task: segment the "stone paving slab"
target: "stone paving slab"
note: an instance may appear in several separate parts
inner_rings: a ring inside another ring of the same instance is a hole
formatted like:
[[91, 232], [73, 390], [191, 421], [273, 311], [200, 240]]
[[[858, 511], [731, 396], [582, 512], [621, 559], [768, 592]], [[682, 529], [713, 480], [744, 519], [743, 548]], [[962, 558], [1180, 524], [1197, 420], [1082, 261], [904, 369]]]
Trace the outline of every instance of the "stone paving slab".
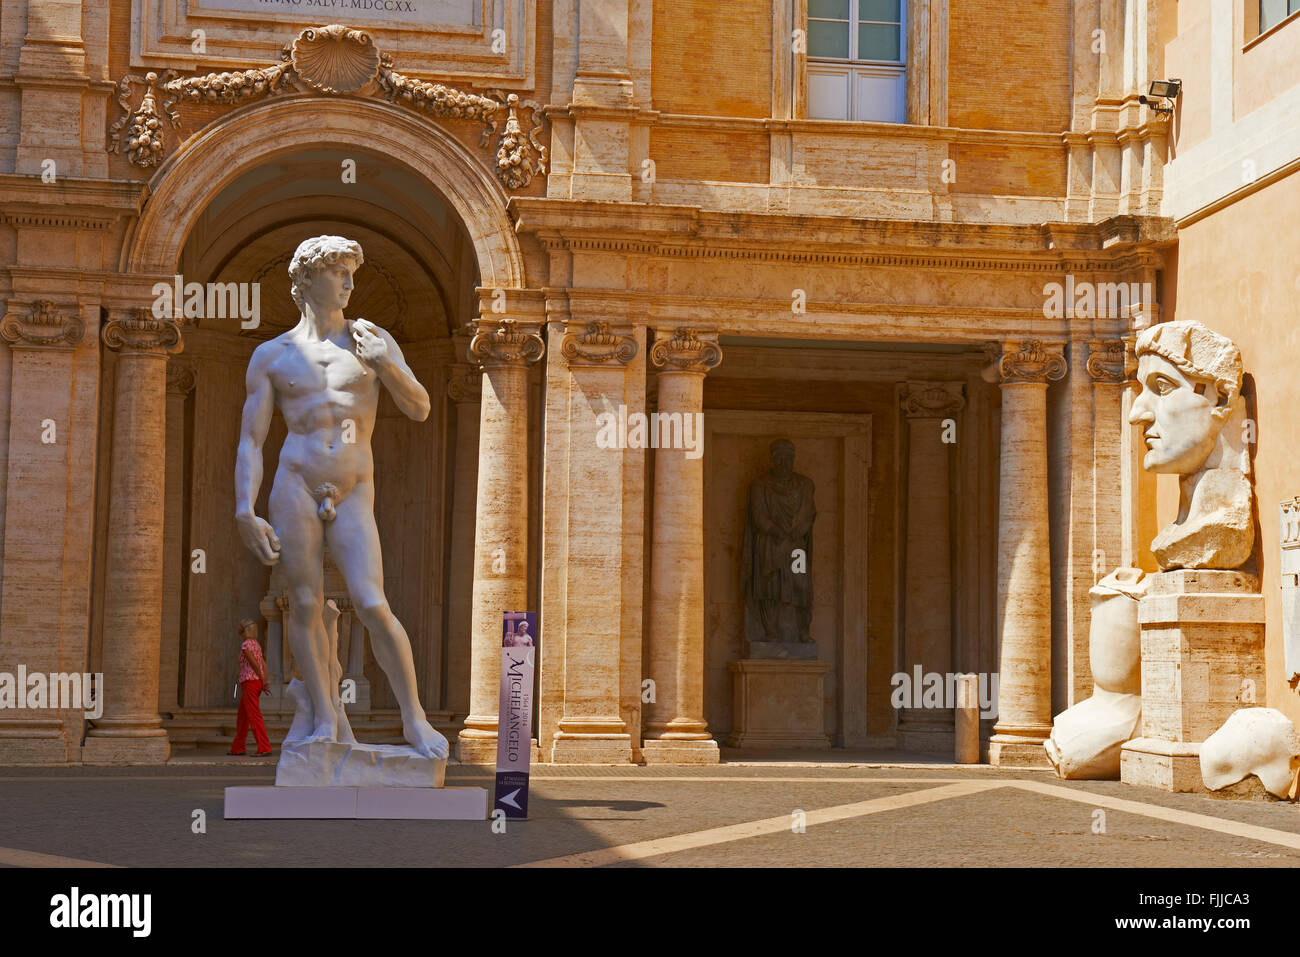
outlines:
[[[1094, 805], [1012, 786], [1016, 781], [1037, 782], [1087, 798], [1094, 795], [1204, 816], [1208, 820], [1270, 828], [1279, 842], [1300, 834], [1300, 808], [1290, 803], [1230, 802], [1194, 795], [1177, 795], [1110, 782], [1062, 782], [1038, 772], [1011, 772], [984, 767], [952, 770], [755, 767], [721, 766], [708, 768], [539, 768], [533, 779], [529, 821], [509, 822], [505, 834], [493, 834], [490, 822], [398, 821], [222, 821], [221, 809], [225, 786], [272, 783], [271, 768], [196, 767], [0, 769], [0, 848], [126, 866], [497, 866], [540, 861], [692, 835], [761, 820], [793, 820], [792, 815], [910, 795], [964, 781], [993, 789], [922, 803], [809, 826], [802, 835], [789, 829], [636, 860], [630, 866], [1118, 866], [1191, 867], [1300, 865], [1297, 848], [1105, 807], [1105, 834], [1093, 833]], [[449, 767], [447, 784], [486, 786], [490, 777], [483, 768]], [[194, 810], [206, 814], [206, 833], [192, 833]]]

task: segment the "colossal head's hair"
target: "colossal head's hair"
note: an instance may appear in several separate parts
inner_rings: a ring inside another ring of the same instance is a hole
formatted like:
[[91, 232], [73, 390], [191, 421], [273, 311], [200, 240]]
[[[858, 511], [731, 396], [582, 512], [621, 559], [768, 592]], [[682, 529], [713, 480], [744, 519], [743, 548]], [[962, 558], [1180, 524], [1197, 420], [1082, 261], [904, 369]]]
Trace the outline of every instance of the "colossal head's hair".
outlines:
[[1229, 406], [1240, 393], [1243, 373], [1243, 366], [1240, 351], [1232, 341], [1194, 320], [1180, 320], [1153, 325], [1139, 334], [1135, 349], [1139, 358], [1145, 353], [1151, 353], [1166, 359], [1191, 379], [1212, 380], [1219, 395], [1219, 406]]
[[322, 235], [303, 241], [297, 248], [288, 267], [291, 283], [291, 294], [300, 311], [304, 302], [304, 285], [323, 267], [345, 260], [353, 260], [353, 268], [359, 268], [364, 261], [360, 244], [339, 236]]
[[795, 447], [793, 442], [785, 438], [778, 438], [770, 443], [769, 450], [771, 455], [775, 457], [778, 452], [785, 452], [792, 456], [795, 454]]

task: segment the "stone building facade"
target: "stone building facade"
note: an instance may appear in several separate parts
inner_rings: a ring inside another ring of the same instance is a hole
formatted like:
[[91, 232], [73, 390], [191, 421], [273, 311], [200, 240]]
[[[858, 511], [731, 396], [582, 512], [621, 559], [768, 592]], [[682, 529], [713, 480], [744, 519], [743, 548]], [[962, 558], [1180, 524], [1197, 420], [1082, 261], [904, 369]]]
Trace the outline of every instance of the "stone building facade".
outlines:
[[[1290, 352], [1267, 350], [1296, 307], [1284, 282], [1222, 270], [1219, 222], [1259, 245], [1295, 221], [1295, 122], [1288, 131], [1289, 167], [1225, 207], [1195, 151], [1233, 162], [1244, 145], [1227, 115], [1283, 109], [1296, 89], [1215, 88], [1211, 121], [1190, 79], [1174, 120], [1137, 99], [1174, 61], [1224, 84], [1220, 54], [1203, 52], [1243, 2], [1212, 0], [1209, 26], [1176, 0], [1046, 0], [1009, 7], [984, 0], [688, 0], [390, 0], [319, 7], [245, 0], [15, 0], [0, 11], [0, 671], [103, 673], [103, 715], [89, 722], [75, 709], [0, 710], [0, 763], [158, 763], [174, 748], [217, 745], [232, 726], [237, 621], [261, 619], [274, 675], [289, 676], [283, 590], [241, 545], [233, 518], [233, 468], [245, 367], [253, 347], [296, 322], [285, 266], [302, 238], [332, 232], [360, 241], [366, 255], [350, 310], [392, 331], [434, 402], [428, 423], [406, 421], [385, 398], [374, 443], [387, 596], [412, 637], [423, 702], [464, 760], [494, 759], [501, 612], [539, 611], [537, 757], [558, 763], [711, 762], [739, 731], [736, 662], [745, 658], [745, 600], [740, 580], [748, 485], [767, 470], [770, 442], [786, 436], [816, 490], [811, 631], [819, 657], [821, 734], [835, 748], [951, 749], [951, 705], [895, 707], [896, 674], [997, 673], [997, 718], [983, 723], [993, 764], [1038, 764], [1053, 715], [1088, 694], [1088, 588], [1115, 565], [1155, 566], [1147, 549], [1167, 494], [1140, 469], [1140, 446], [1127, 422], [1126, 347], [1140, 328], [1170, 316], [1174, 299], [1244, 345], [1248, 370], [1282, 379]], [[347, 672], [364, 692], [353, 727], [379, 740], [401, 732], [393, 700], [340, 591]], [[704, 423], [703, 451], [598, 442], [603, 422], [655, 413]], [[1288, 494], [1287, 385], [1260, 415], [1263, 502]], [[1294, 39], [1264, 39], [1234, 63], [1295, 74]], [[1270, 698], [1281, 695], [1281, 610], [1270, 605]], [[159, 316], [159, 289], [193, 284], [202, 302]], [[257, 287], [257, 324], [225, 298]], [[1257, 297], [1227, 322], [1238, 278]], [[1277, 544], [1277, 522], [1262, 508], [1265, 552]], [[278, 418], [266, 447], [269, 477], [284, 426]], [[780, 680], [762, 694], [787, 711]], [[1177, 136], [1198, 142], [1167, 163]]]

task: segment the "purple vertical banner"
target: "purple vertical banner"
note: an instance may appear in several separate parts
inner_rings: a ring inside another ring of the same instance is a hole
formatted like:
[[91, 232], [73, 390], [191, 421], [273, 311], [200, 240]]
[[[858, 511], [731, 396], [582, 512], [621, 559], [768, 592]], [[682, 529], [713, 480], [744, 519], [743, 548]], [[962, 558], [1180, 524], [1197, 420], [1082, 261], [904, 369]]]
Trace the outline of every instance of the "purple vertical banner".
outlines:
[[502, 809], [506, 818], [527, 819], [529, 773], [531, 753], [530, 735], [533, 699], [533, 680], [535, 657], [536, 614], [531, 612], [504, 612], [498, 717], [498, 745], [494, 808]]

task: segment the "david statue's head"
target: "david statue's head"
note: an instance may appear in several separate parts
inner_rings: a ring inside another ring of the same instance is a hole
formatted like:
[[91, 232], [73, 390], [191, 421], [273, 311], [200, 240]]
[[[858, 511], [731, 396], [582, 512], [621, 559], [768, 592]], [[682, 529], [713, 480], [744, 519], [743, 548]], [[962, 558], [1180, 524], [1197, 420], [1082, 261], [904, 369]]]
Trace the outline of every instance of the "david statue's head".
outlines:
[[1142, 464], [1148, 472], [1190, 475], [1202, 469], [1215, 448], [1221, 432], [1239, 403], [1243, 371], [1241, 354], [1233, 342], [1195, 321], [1185, 320], [1156, 324], [1140, 333], [1135, 347], [1138, 361], [1137, 378], [1142, 390], [1133, 403], [1128, 421], [1143, 426], [1147, 451]]
[[779, 478], [786, 479], [793, 473], [793, 466], [795, 455], [795, 446], [790, 440], [782, 438], [772, 442], [770, 446], [770, 458], [773, 474]]
[[297, 247], [288, 269], [291, 281], [291, 294], [301, 313], [310, 305], [318, 315], [345, 308], [353, 288], [353, 274], [363, 261], [362, 249], [358, 243], [339, 236], [322, 235], [304, 241]]

